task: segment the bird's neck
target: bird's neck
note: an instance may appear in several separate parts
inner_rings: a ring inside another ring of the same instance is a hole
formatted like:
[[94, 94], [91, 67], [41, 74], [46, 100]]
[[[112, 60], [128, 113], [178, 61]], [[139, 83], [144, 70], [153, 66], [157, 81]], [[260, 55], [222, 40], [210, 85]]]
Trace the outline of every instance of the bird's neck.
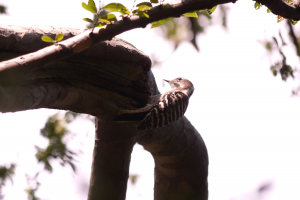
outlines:
[[181, 91], [189, 97], [191, 96], [193, 92], [193, 88], [187, 88], [189, 89], [185, 89]]
[[192, 88], [190, 88], [184, 89], [175, 88], [170, 91], [168, 92], [181, 92], [188, 96], [189, 98], [192, 94], [194, 89]]

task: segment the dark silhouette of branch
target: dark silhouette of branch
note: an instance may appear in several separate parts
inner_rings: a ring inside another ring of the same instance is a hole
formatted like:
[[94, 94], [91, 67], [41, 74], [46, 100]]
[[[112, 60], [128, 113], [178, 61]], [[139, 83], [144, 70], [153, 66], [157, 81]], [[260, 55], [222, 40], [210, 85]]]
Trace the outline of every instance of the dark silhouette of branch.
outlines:
[[283, 17], [288, 19], [299, 20], [300, 20], [300, 0], [293, 0], [289, 1], [285, 0], [256, 0], [256, 2], [261, 3], [261, 4], [266, 6], [267, 7], [275, 14]]

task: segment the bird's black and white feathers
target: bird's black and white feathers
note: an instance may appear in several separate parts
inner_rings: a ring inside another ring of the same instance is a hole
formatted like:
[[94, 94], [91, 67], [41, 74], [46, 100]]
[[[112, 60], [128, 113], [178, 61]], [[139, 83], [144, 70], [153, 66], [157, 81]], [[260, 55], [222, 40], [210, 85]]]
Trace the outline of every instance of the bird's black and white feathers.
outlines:
[[179, 91], [174, 91], [172, 90], [162, 95], [159, 102], [155, 105], [141, 122], [138, 127], [138, 129], [143, 130], [147, 129], [151, 130], [157, 128], [170, 124], [172, 122], [177, 120], [183, 116], [187, 108], [189, 99], [187, 95]]
[[[184, 114], [188, 106], [190, 96], [191, 96], [194, 90], [193, 84], [189, 80], [181, 78], [177, 78], [170, 81], [164, 80], [169, 83], [172, 89], [169, 91], [161, 95], [159, 99], [155, 102], [141, 109], [135, 111], [131, 111], [131, 114], [127, 112], [127, 118], [139, 115], [141, 116], [145, 116], [138, 126], [138, 130], [150, 130], [164, 126], [169, 124], [181, 118]], [[127, 111], [123, 111], [123, 113]]]

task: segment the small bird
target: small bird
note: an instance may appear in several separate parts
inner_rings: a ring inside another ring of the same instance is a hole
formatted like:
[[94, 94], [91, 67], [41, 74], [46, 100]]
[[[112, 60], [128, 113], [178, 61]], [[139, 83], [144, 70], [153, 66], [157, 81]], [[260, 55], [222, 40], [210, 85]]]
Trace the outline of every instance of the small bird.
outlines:
[[183, 117], [188, 105], [189, 99], [193, 93], [194, 89], [193, 84], [188, 80], [180, 77], [172, 80], [163, 80], [170, 84], [172, 90], [169, 91], [161, 95], [154, 96], [154, 101], [146, 106], [142, 108], [135, 110], [122, 110], [119, 114], [115, 121], [137, 121], [138, 119], [142, 119], [139, 124], [137, 128], [140, 130], [152, 130], [169, 124]]
[[169, 124], [183, 117], [188, 105], [189, 99], [193, 93], [194, 89], [193, 84], [188, 80], [180, 77], [172, 80], [163, 80], [170, 84], [172, 90], [165, 93], [160, 97], [159, 102], [152, 107], [149, 112], [146, 116], [141, 122], [138, 126], [138, 130], [146, 130], [146, 129], [150, 130], [164, 126]]

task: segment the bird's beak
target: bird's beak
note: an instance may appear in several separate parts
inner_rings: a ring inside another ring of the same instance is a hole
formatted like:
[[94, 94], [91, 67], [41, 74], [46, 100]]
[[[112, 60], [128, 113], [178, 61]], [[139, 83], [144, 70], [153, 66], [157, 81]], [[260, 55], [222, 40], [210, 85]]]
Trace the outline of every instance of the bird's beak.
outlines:
[[171, 81], [163, 79], [165, 81], [169, 83]]

